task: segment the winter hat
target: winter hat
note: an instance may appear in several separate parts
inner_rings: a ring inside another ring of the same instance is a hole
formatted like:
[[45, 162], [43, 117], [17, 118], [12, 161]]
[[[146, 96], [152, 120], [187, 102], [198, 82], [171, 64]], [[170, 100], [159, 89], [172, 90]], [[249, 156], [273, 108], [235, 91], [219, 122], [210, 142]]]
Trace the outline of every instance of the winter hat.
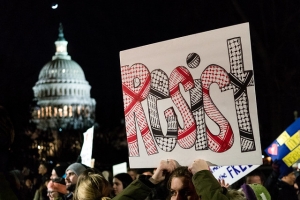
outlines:
[[66, 173], [69, 169], [70, 170], [76, 174], [78, 176], [86, 170], [86, 167], [80, 163], [75, 163], [71, 164], [66, 170]]
[[279, 172], [280, 170], [279, 179], [280, 179], [294, 171], [293, 167], [281, 166]]
[[260, 184], [243, 184], [241, 187], [241, 188], [245, 195], [247, 199], [248, 200], [271, 200], [271, 197], [269, 193], [266, 188], [262, 185]]
[[47, 189], [52, 191], [61, 193], [62, 194], [67, 194], [66, 185], [65, 185], [51, 181], [50, 180], [47, 186]]
[[131, 176], [127, 173], [121, 173], [116, 175], [113, 177], [118, 179], [122, 182], [123, 186], [123, 189], [125, 189], [133, 180]]

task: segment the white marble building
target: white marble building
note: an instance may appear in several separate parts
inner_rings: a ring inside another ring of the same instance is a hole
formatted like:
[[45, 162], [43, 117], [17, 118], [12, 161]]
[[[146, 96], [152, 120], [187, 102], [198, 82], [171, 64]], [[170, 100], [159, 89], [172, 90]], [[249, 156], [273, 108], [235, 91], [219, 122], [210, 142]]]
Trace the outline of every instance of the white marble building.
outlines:
[[32, 110], [32, 121], [37, 124], [37, 128], [42, 130], [51, 129], [79, 129], [91, 127], [95, 121], [95, 111], [96, 101], [90, 97], [90, 93], [91, 87], [87, 81], [86, 81], [84, 73], [82, 69], [76, 62], [72, 60], [67, 51], [67, 42], [64, 37], [62, 26], [60, 24], [58, 41], [55, 41], [56, 48], [56, 52], [51, 61], [45, 64], [43, 68], [41, 69], [38, 80], [33, 88], [35, 101], [38, 103]]

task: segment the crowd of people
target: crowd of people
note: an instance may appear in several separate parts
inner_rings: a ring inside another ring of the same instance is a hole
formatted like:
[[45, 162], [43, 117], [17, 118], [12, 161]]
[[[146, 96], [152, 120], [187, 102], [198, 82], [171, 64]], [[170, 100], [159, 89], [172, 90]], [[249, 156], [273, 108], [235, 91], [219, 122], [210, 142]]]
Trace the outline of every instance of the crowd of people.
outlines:
[[106, 200], [110, 199], [119, 200], [163, 200], [167, 199], [172, 200], [178, 199], [203, 200], [300, 200], [300, 176], [296, 176], [295, 169], [291, 167], [287, 168], [282, 167], [282, 161], [274, 161], [272, 165], [272, 171], [267, 178], [259, 170], [255, 170], [235, 184], [229, 185], [221, 180], [217, 180], [213, 175], [206, 161], [201, 159], [197, 159], [192, 163], [188, 163], [187, 166], [180, 166], [176, 160], [170, 159], [160, 161], [154, 170], [146, 170], [140, 174], [134, 169], [128, 169], [128, 173], [122, 173], [111, 176], [111, 172], [107, 171], [100, 171], [95, 168], [91, 168], [79, 162], [69, 163], [58, 163], [54, 166], [50, 166], [45, 162], [41, 162], [37, 170], [39, 174], [31, 173], [35, 170], [25, 166], [22, 170], [16, 169], [8, 170], [6, 166], [8, 158], [8, 151], [14, 139], [14, 133], [13, 126], [4, 108], [0, 106], [0, 200], [43, 200], [47, 199], [54, 200]]

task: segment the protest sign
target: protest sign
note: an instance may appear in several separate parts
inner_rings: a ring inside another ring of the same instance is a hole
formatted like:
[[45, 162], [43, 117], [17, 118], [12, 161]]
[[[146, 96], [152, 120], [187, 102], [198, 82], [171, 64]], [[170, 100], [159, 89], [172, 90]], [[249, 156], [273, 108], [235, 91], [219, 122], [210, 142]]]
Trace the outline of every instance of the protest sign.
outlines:
[[295, 162], [300, 159], [300, 118], [299, 118], [294, 122], [281, 134], [279, 136], [269, 147], [265, 149], [265, 152], [271, 157], [273, 161], [276, 160], [282, 160], [284, 164], [288, 167], [292, 166]]
[[230, 185], [234, 183], [248, 174], [260, 166], [261, 165], [240, 165], [236, 166], [214, 166], [210, 167], [211, 170], [213, 174], [216, 179], [224, 180], [227, 185], [227, 183]]
[[128, 163], [124, 162], [119, 164], [113, 165], [113, 176], [117, 175], [115, 174], [123, 173], [127, 173], [127, 164]]
[[90, 127], [84, 134], [83, 132], [84, 142], [81, 151], [80, 155], [81, 157], [82, 162], [80, 163], [87, 165], [85, 166], [93, 167], [94, 164], [92, 162], [92, 157], [93, 141], [94, 127]]
[[216, 165], [234, 165], [261, 164], [261, 152], [256, 105], [249, 27], [248, 23], [242, 24], [201, 33], [127, 50], [120, 52], [122, 86], [127, 138], [129, 153], [130, 168], [143, 168], [156, 167], [160, 160], [175, 159], [182, 165], [187, 165], [196, 159], [201, 158], [207, 160]]

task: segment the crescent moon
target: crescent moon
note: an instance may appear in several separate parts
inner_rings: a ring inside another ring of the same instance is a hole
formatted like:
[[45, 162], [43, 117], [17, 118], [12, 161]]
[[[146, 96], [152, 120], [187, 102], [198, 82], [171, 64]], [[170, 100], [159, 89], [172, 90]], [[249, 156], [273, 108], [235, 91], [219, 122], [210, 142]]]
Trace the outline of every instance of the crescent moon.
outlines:
[[58, 6], [58, 4], [54, 4], [53, 6], [52, 4], [52, 9], [56, 9]]

